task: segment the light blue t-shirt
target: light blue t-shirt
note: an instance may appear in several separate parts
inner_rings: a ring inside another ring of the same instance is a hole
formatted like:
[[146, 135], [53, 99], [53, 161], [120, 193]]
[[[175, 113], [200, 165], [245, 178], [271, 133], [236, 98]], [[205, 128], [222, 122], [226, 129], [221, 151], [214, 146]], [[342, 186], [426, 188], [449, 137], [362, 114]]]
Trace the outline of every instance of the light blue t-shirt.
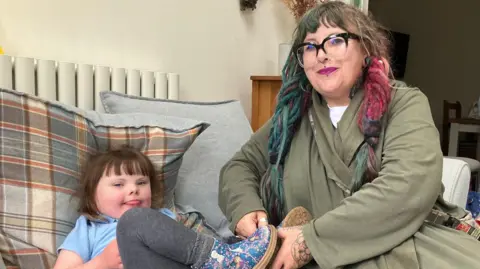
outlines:
[[[118, 220], [107, 216], [105, 221], [91, 221], [82, 215], [77, 220], [74, 228], [68, 235], [62, 244], [57, 250], [57, 254], [62, 250], [68, 250], [77, 253], [82, 259], [84, 264], [102, 253], [105, 248], [112, 240], [116, 238], [116, 229]], [[176, 220], [175, 214], [171, 211], [165, 208], [163, 208], [158, 211]]]

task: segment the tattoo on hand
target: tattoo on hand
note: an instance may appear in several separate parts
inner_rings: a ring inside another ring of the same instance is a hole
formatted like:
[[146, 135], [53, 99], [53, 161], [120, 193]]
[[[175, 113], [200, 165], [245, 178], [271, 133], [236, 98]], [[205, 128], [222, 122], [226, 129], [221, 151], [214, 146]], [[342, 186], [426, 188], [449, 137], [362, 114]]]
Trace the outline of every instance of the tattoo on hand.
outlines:
[[280, 229], [287, 231], [300, 230], [303, 228], [300, 226], [291, 226], [289, 227], [283, 227]]
[[313, 258], [309, 249], [307, 246], [302, 232], [301, 232], [296, 239], [293, 244], [291, 249], [293, 258], [297, 264], [299, 268], [305, 265], [313, 259], [311, 258]]

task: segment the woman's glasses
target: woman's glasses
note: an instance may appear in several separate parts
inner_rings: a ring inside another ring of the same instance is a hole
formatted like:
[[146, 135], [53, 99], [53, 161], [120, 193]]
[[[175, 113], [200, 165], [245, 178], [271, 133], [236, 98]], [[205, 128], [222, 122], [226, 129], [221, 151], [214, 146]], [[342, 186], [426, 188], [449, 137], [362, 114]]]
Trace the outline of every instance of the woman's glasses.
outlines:
[[316, 64], [317, 60], [318, 53], [320, 49], [328, 56], [334, 58], [341, 58], [345, 55], [348, 45], [348, 39], [361, 39], [358, 35], [351, 33], [341, 33], [328, 36], [323, 40], [321, 44], [315, 44], [311, 42], [301, 43], [295, 48], [296, 56], [300, 66], [304, 68], [312, 66]]

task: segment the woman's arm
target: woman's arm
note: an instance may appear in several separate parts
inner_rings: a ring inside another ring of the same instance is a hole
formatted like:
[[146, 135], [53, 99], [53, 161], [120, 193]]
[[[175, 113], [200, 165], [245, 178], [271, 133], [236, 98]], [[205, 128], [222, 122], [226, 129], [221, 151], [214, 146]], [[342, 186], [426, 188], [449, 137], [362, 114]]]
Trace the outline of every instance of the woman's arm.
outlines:
[[265, 211], [259, 196], [259, 183], [268, 166], [268, 138], [271, 125], [270, 120], [256, 132], [252, 136], [248, 142], [243, 146], [221, 170], [220, 174], [219, 191], [219, 206], [231, 224], [230, 228], [233, 232], [239, 220], [248, 213], [255, 211]]
[[398, 90], [392, 102], [384, 139], [381, 168], [379, 175], [374, 181], [363, 186], [361, 190], [348, 197], [335, 209], [327, 213], [304, 227], [303, 232], [307, 245], [319, 266], [324, 269], [335, 268], [362, 261], [382, 254], [396, 247], [417, 232], [432, 208], [441, 190], [441, 185], [443, 158], [440, 148], [438, 133], [433, 121], [428, 100], [420, 90]]

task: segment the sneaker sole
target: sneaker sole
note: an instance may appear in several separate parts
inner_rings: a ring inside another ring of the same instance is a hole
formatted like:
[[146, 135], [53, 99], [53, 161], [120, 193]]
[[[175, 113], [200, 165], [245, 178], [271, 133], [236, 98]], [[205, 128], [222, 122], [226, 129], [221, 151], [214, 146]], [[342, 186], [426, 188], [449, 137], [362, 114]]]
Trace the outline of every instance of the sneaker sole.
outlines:
[[272, 225], [268, 225], [270, 232], [270, 239], [269, 244], [265, 253], [261, 260], [252, 268], [255, 269], [265, 269], [269, 266], [272, 259], [274, 255], [277, 244], [277, 232], [276, 228]]
[[313, 218], [311, 214], [305, 208], [301, 207], [295, 207], [290, 211], [284, 219], [283, 223], [283, 227], [288, 227], [304, 225], [308, 223]]

